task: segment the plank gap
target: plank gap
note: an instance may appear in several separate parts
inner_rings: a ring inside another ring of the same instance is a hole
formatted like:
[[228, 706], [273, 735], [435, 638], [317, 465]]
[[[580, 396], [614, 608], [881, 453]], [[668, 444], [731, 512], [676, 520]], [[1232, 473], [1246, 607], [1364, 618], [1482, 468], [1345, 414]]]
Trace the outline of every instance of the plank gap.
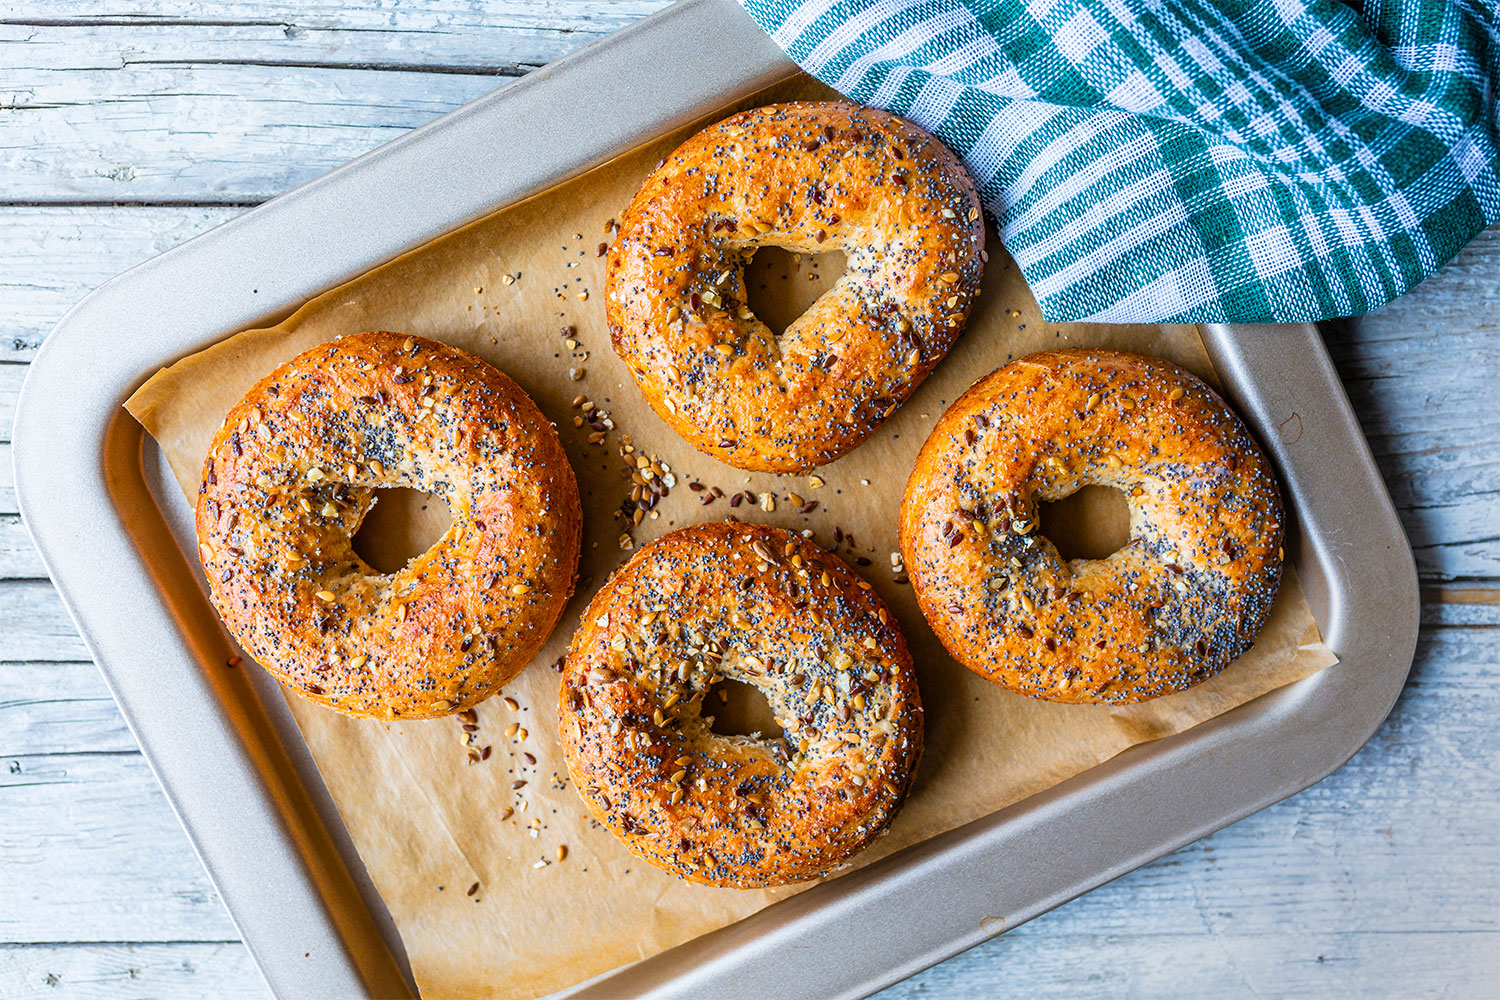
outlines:
[[[369, 62], [343, 63], [309, 60], [189, 59], [125, 59], [122, 67], [155, 66], [182, 67], [207, 66], [223, 66], [381, 72], [519, 78], [539, 67], [535, 64], [519, 63], [490, 67], [460, 64], [422, 64]], [[25, 110], [28, 105], [20, 105], [15, 110]]]

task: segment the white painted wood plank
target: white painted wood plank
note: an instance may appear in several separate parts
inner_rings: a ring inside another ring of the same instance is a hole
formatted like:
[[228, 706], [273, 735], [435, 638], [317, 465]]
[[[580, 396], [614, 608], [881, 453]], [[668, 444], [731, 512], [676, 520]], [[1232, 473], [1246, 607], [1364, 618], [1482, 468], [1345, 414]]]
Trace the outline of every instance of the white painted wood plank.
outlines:
[[[881, 1000], [1026, 998], [1034, 1000], [1189, 998], [1271, 997], [1279, 1000], [1378, 997], [1494, 997], [1497, 981], [1495, 953], [1500, 946], [1500, 933], [1456, 934], [1415, 933], [1395, 935], [1371, 931], [1358, 933], [1261, 936], [1235, 932], [1162, 935], [1059, 933], [1060, 913], [1049, 915], [1022, 929], [1033, 933], [1003, 936], [877, 995]], [[1135, 904], [1123, 894], [1116, 894], [1116, 905], [1130, 910]]]
[[289, 43], [307, 45], [306, 55], [362, 61], [397, 61], [415, 67], [469, 60], [483, 66], [484, 53], [527, 31], [577, 35], [601, 34], [622, 27], [666, 5], [671, 0], [425, 0], [392, 4], [385, 0], [345, 0], [341, 2], [285, 0], [133, 0], [126, 14], [93, 5], [62, 5], [53, 0], [10, 0], [0, 17], [0, 24], [85, 30], [102, 27], [101, 39], [142, 27], [166, 27], [183, 36], [200, 30], [231, 34], [241, 27], [268, 27], [282, 32]]
[[1434, 599], [1425, 601], [1422, 606], [1422, 621], [1424, 626], [1449, 626], [1482, 629], [1500, 629], [1500, 605], [1497, 601], [1497, 590], [1487, 589], [1480, 592], [1486, 599], [1482, 600], [1457, 602], [1443, 598], [1451, 598], [1449, 594], [1436, 595]]
[[[177, 245], [243, 212], [242, 207], [188, 207], [154, 208], [104, 206], [75, 208], [12, 206], [0, 208], [0, 362], [28, 361], [41, 341], [69, 309], [93, 289], [123, 271]], [[11, 365], [0, 365], [0, 406], [13, 406], [21, 375]], [[0, 440], [10, 440], [11, 418], [0, 419]]]
[[137, 753], [76, 753], [5, 757], [0, 776], [0, 839], [4, 849], [6, 888], [0, 896], [0, 942], [236, 940], [238, 936], [143, 758]]
[[381, 3], [321, 4], [224, 2], [132, 5], [131, 13], [73, 16], [65, 6], [34, 1], [11, 3], [0, 23], [22, 48], [10, 59], [18, 66], [33, 66], [53, 72], [83, 69], [119, 69], [162, 64], [272, 63], [351, 68], [381, 67], [430, 72], [518, 73], [563, 55], [664, 6], [666, 0], [619, 0], [583, 4], [517, 0], [397, 9]]
[[11, 445], [7, 442], [0, 442], [0, 515], [12, 515], [19, 512], [12, 481], [13, 469], [11, 458]]
[[154, 944], [60, 944], [21, 946], [0, 946], [0, 989], [9, 1000], [56, 1000], [61, 996], [77, 1000], [179, 1000], [266, 1000], [269, 994], [246, 949], [237, 941], [219, 942], [178, 942]]
[[13, 202], [144, 201], [187, 203], [256, 203], [283, 192], [490, 91], [503, 82], [490, 75], [227, 63], [196, 65], [140, 65], [123, 71], [82, 69], [53, 75], [24, 70], [0, 71], [0, 90], [11, 102], [0, 137], [0, 169], [6, 178], [5, 199]]
[[0, 442], [9, 441], [16, 410], [16, 405], [26, 369], [23, 364], [0, 362]]
[[43, 580], [21, 580], [0, 583], [0, 661], [76, 661], [89, 659], [89, 655], [50, 582]]
[[118, 754], [136, 753], [138, 747], [95, 665], [90, 662], [0, 662], [0, 759], [88, 752]]
[[40, 558], [32, 545], [28, 534], [18, 515], [0, 514], [0, 587], [9, 579], [40, 579], [46, 575]]
[[257, 201], [269, 197], [498, 86], [497, 74], [516, 74], [576, 49], [665, 5], [665, 0], [561, 3], [543, 0], [437, 4], [418, 10], [374, 3], [303, 5], [291, 3], [155, 4], [148, 10], [111, 16], [34, 0], [9, 4], [0, 23], [0, 103], [0, 174], [8, 178], [4, 198], [13, 201]]
[[[878, 995], [883, 1000], [938, 997], [947, 1000], [988, 1000], [1000, 996], [1068, 1000], [1083, 996], [1098, 998], [1263, 996], [1320, 1000], [1333, 996], [1479, 997], [1493, 994], [1497, 978], [1494, 955], [1500, 948], [1500, 935], [1405, 934], [1398, 939], [1378, 932], [1285, 939], [1229, 934], [1218, 936], [1098, 936], [1056, 933], [1034, 936], [1017, 933], [1001, 937]], [[87, 1000], [262, 998], [269, 996], [244, 947], [234, 942], [0, 947], [0, 983], [14, 984], [5, 996], [23, 1000], [50, 1000], [60, 995]], [[1050, 915], [1033, 925], [1052, 932]], [[1399, 953], [1400, 968], [1390, 968]]]
[[1494, 405], [1494, 377], [1500, 370], [1500, 229], [1498, 225], [1482, 234], [1443, 269], [1403, 297], [1368, 316], [1327, 326], [1326, 341], [1409, 533], [1423, 574], [1445, 578], [1500, 578], [1500, 409]]

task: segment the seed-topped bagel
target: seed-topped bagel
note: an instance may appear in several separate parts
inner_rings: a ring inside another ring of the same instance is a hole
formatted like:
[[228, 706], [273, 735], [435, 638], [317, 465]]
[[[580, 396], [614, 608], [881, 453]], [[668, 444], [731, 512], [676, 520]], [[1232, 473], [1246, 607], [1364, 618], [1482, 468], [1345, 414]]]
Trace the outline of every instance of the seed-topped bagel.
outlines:
[[[901, 546], [922, 611], [950, 653], [975, 672], [1020, 693], [1061, 702], [1136, 702], [1187, 688], [1215, 674], [1246, 650], [1268, 619], [1281, 576], [1284, 513], [1271, 467], [1239, 419], [1214, 392], [1192, 375], [1163, 360], [1107, 350], [1061, 350], [1028, 355], [978, 381], [942, 416], [920, 453], [901, 509]], [[1132, 511], [1129, 544], [1104, 559], [1063, 560], [1052, 542], [1038, 534], [1038, 503], [1061, 499], [1089, 483], [1119, 488]]]
[[[680, 529], [642, 548], [595, 596], [573, 641], [560, 691], [561, 734], [569, 773], [594, 815], [640, 857], [683, 878], [711, 885], [750, 888], [803, 881], [827, 874], [885, 830], [910, 787], [922, 746], [922, 711], [905, 641], [884, 604], [845, 563], [800, 536], [772, 527], [720, 522]], [[703, 696], [723, 678], [751, 684], [764, 693], [783, 735], [769, 740], [712, 733]]]
[[[463, 710], [493, 693], [523, 668], [547, 639], [571, 593], [579, 552], [581, 515], [576, 481], [552, 426], [516, 383], [477, 357], [430, 340], [382, 332], [351, 336], [304, 352], [257, 383], [227, 415], [206, 459], [196, 510], [197, 535], [212, 602], [236, 640], [281, 681], [303, 696], [350, 715], [391, 719], [435, 717]], [[454, 522], [438, 543], [394, 574], [379, 574], [354, 553], [351, 540], [381, 488], [404, 487], [439, 495], [447, 504]]]
[[[608, 257], [607, 310], [613, 343], [655, 411], [698, 449], [743, 469], [788, 472], [825, 464], [864, 441], [937, 365], [964, 325], [983, 271], [983, 222], [975, 188], [956, 156], [928, 133], [886, 112], [840, 103], [792, 103], [739, 113], [689, 139], [648, 178], [625, 213]], [[841, 249], [848, 257], [844, 275], [778, 337], [749, 308], [744, 269], [756, 249], [767, 245], [810, 254]]]

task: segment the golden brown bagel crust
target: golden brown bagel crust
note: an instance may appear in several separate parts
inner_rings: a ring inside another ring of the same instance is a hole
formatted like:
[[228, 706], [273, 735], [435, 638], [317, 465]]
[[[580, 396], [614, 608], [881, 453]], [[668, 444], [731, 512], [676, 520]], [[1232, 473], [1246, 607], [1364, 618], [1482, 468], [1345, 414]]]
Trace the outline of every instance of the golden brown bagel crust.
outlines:
[[[435, 717], [455, 713], [486, 698], [520, 671], [547, 639], [571, 593], [579, 551], [581, 515], [576, 481], [553, 428], [518, 385], [477, 357], [433, 341], [380, 331], [347, 337], [304, 352], [257, 383], [227, 415], [207, 457], [196, 508], [197, 536], [213, 603], [236, 640], [279, 679], [302, 695], [346, 714], [386, 719]], [[376, 488], [407, 487], [442, 496], [454, 521], [438, 543], [394, 574], [380, 575], [352, 551], [351, 538], [374, 501]]]
[[[908, 791], [920, 756], [923, 730], [919, 694], [904, 639], [884, 604], [845, 563], [797, 535], [772, 527], [718, 521], [678, 530], [644, 547], [596, 594], [571, 645], [560, 690], [561, 735], [569, 774], [593, 813], [638, 856], [687, 880], [716, 886], [752, 888], [804, 881], [828, 873], [884, 831]], [[768, 740], [715, 735], [703, 715], [702, 697], [721, 676], [753, 685], [764, 693], [785, 736]]]
[[[1247, 649], [1269, 616], [1281, 576], [1283, 510], [1270, 466], [1243, 425], [1219, 397], [1194, 376], [1163, 360], [1106, 350], [1061, 350], [1028, 355], [978, 381], [942, 416], [919, 454], [901, 509], [901, 547], [922, 611], [948, 650], [973, 671], [1018, 692], [1059, 702], [1137, 702], [1186, 688], [1213, 675]], [[1061, 499], [1087, 483], [1116, 487], [1124, 493], [1131, 508], [1131, 541], [1106, 559], [1063, 561], [1051, 541], [1036, 534], [1039, 502]]]
[[[690, 138], [647, 179], [626, 211], [608, 259], [606, 308], [614, 346], [656, 412], [697, 448], [728, 464], [751, 470], [791, 472], [827, 463], [865, 440], [937, 365], [964, 325], [983, 272], [984, 225], [974, 185], [955, 155], [929, 134], [889, 113], [842, 103], [797, 103], [768, 106], [738, 114]], [[747, 307], [744, 267], [756, 249], [769, 244], [808, 254], [840, 249], [847, 254], [847, 272], [778, 338]]]

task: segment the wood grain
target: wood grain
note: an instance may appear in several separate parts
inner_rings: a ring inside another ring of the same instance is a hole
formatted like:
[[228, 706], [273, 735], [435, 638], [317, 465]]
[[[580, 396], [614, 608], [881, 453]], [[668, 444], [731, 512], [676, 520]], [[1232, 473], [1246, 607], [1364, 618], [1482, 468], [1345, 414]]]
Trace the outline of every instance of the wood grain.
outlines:
[[18, 509], [12, 478], [11, 445], [7, 442], [0, 442], [0, 514], [9, 515], [17, 515]]
[[56, 662], [14, 661], [0, 664], [0, 758], [79, 753], [132, 755], [139, 749], [92, 661], [64, 661]]
[[[0, 777], [0, 792], [6, 801], [7, 887], [0, 913], [0, 937], [9, 942], [227, 940], [238, 936], [203, 870], [190, 850], [184, 850], [183, 834], [143, 758], [137, 752], [78, 752], [7, 755]], [[47, 860], [44, 877], [29, 877], [37, 861]]]
[[1494, 402], [1494, 376], [1500, 372], [1500, 229], [1499, 225], [1483, 233], [1442, 270], [1402, 298], [1360, 320], [1326, 324], [1326, 341], [1404, 522], [1424, 576], [1447, 579], [1500, 578], [1500, 409]]
[[[21, 206], [0, 206], [0, 299], [4, 309], [0, 334], [0, 408], [12, 407], [24, 370], [9, 362], [28, 362], [44, 337], [74, 303], [115, 275], [177, 245], [245, 211], [243, 207]], [[0, 409], [0, 439], [9, 440], [12, 419]], [[0, 144], [8, 132], [0, 124]]]
[[0, 133], [0, 169], [7, 201], [253, 203], [274, 196], [498, 86], [497, 76], [514, 76], [565, 54], [659, 8], [664, 2], [550, 3], [508, 0], [491, 4], [444, 3], [395, 16], [387, 4], [303, 5], [290, 3], [160, 4], [152, 15], [60, 17], [57, 3], [11, 3], [0, 29], [0, 45], [13, 53], [0, 68], [0, 96], [8, 124]]
[[44, 580], [13, 580], [0, 585], [0, 621], [5, 624], [0, 630], [0, 662], [37, 660], [44, 661], [87, 660], [89, 655], [51, 584]]
[[12, 514], [0, 514], [0, 581], [15, 579], [40, 579], [46, 575], [39, 556], [32, 546], [27, 532], [18, 515]]
[[209, 997], [219, 1000], [264, 1000], [268, 993], [244, 946], [234, 939], [221, 942], [190, 942], [111, 944], [0, 945], [0, 983], [7, 985], [5, 996], [14, 1000], [54, 1000], [62, 995], [77, 1000], [202, 1000]]
[[[107, 278], [515, 77], [663, 6], [666, 0], [220, 0], [136, 0], [126, 8], [16, 0], [0, 5], [0, 416], [0, 873], [0, 997], [264, 997], [264, 987], [30, 547], [17, 516], [8, 440], [25, 364], [66, 309]], [[1500, 991], [1500, 763], [1493, 750], [1500, 648], [1500, 414], [1490, 385], [1500, 366], [1500, 228], [1496, 226], [1411, 294], [1370, 316], [1326, 327], [1327, 342], [1409, 533], [1424, 581], [1423, 631], [1411, 680], [1387, 723], [1352, 761], [1321, 784], [889, 990], [885, 1000], [925, 997], [1491, 996]]]

